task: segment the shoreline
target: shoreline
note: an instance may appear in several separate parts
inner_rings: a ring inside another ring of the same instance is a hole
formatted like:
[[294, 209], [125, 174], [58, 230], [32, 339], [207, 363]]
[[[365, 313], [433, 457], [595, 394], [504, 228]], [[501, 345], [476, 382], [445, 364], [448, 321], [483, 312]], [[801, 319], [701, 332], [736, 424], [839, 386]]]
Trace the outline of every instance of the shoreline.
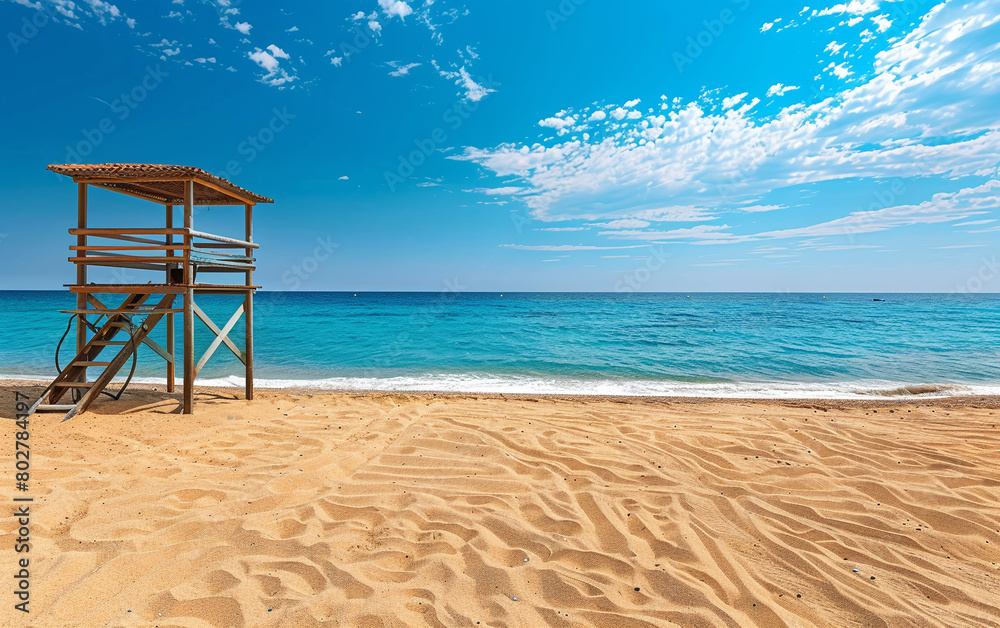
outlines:
[[[1000, 409], [1000, 395], [961, 395], [930, 397], [799, 398], [713, 397], [687, 396], [517, 393], [434, 391], [355, 390], [333, 390], [304, 387], [266, 388], [255, 386], [255, 399], [288, 396], [312, 398], [320, 396], [381, 399], [386, 398], [451, 400], [483, 400], [538, 401], [595, 403], [603, 402], [643, 404], [653, 406], [667, 406], [675, 404], [703, 405], [724, 404], [742, 404], [796, 408], [805, 407], [832, 410], [901, 407], [932, 407]], [[234, 386], [195, 386], [195, 398], [206, 395], [233, 401], [245, 402], [241, 388]], [[125, 391], [124, 399], [130, 392], [153, 393], [165, 399], [181, 400], [180, 385], [174, 393], [167, 393], [161, 384], [131, 383]], [[0, 379], [0, 391], [13, 391], [19, 387], [37, 389], [33, 394], [38, 395], [50, 382], [41, 380]], [[105, 396], [96, 401], [89, 411], [94, 412], [104, 403], [118, 403]], [[117, 390], [114, 383], [108, 387], [113, 391]]]
[[[657, 393], [641, 392], [597, 392], [508, 390], [460, 390], [444, 388], [404, 388], [330, 387], [318, 384], [327, 380], [264, 380], [257, 378], [255, 382], [255, 391], [276, 393], [287, 392], [308, 392], [312, 394], [338, 394], [471, 395], [513, 398], [529, 397], [571, 399], [675, 399], [714, 401], [812, 401], [828, 403], [847, 401], [865, 402], [878, 400], [895, 403], [927, 401], [945, 399], [971, 399], [1000, 398], [1000, 386], [980, 386], [985, 392], [972, 388], [963, 392], [964, 384], [887, 384], [890, 388], [874, 388], [869, 391], [841, 392], [829, 394], [816, 394], [816, 390], [797, 391], [793, 388], [775, 390], [770, 394], [758, 394], [738, 392], [723, 394], [709, 390], [692, 394], [690, 390]], [[52, 381], [38, 376], [18, 376], [0, 375], [0, 386], [46, 386]], [[220, 383], [220, 378], [206, 378], [206, 383], [195, 382], [197, 390], [240, 391], [243, 387], [242, 381]], [[141, 390], [164, 390], [166, 385], [166, 379], [140, 378], [132, 381], [127, 388]], [[116, 377], [108, 387], [114, 391], [122, 384], [123, 379]], [[291, 383], [279, 386], [268, 385], [268, 382], [282, 381]], [[178, 380], [176, 386], [180, 389], [182, 381]], [[304, 382], [317, 382], [315, 386]], [[769, 384], [759, 384], [760, 389]]]

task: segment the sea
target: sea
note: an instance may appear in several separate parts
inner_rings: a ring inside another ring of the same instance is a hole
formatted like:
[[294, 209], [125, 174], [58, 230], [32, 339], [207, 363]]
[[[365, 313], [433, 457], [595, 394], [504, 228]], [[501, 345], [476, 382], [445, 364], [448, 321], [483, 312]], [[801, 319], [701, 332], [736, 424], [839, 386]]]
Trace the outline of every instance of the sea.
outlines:
[[[928, 397], [1000, 394], [1000, 294], [608, 293], [258, 292], [254, 299], [255, 383], [257, 388], [301, 387], [350, 391], [412, 391], [753, 398], [816, 398]], [[75, 308], [75, 296], [65, 291], [0, 291], [0, 378], [47, 379], [56, 375], [56, 349], [73, 316], [58, 311]], [[217, 386], [242, 386], [244, 370], [237, 358], [223, 344], [200, 373], [198, 383]], [[165, 383], [165, 361], [143, 345], [139, 351], [132, 382]], [[197, 303], [222, 328], [242, 299], [206, 295]], [[196, 320], [196, 360], [215, 336]], [[63, 366], [73, 357], [75, 331], [67, 333], [58, 357]], [[151, 340], [165, 345], [165, 320], [151, 333]], [[242, 347], [243, 322], [229, 334]], [[177, 349], [181, 349], [181, 315], [176, 315]], [[123, 295], [101, 296], [106, 305], [116, 304]], [[119, 382], [129, 373], [131, 361], [120, 374]]]

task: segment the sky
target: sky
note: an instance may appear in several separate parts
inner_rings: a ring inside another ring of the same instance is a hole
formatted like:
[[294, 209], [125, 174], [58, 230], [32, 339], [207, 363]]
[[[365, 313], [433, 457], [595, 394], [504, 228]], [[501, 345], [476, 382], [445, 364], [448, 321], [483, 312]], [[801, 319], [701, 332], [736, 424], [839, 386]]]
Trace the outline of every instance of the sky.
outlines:
[[[58, 289], [76, 276], [68, 258], [77, 197], [71, 179], [45, 171], [53, 163], [145, 162], [196, 166], [276, 200], [255, 210], [255, 241], [260, 244], [255, 280], [267, 290], [576, 291], [999, 292], [1000, 278], [1000, 0], [700, 1], [509, 0], [501, 3], [398, 0], [255, 3], [232, 0], [0, 0], [4, 92], [0, 99], [0, 189], [4, 198], [0, 237], [0, 289]], [[89, 226], [161, 226], [162, 207], [106, 191], [93, 191]], [[242, 208], [199, 210], [195, 229], [242, 236]], [[148, 281], [141, 271], [109, 271], [94, 281]]]

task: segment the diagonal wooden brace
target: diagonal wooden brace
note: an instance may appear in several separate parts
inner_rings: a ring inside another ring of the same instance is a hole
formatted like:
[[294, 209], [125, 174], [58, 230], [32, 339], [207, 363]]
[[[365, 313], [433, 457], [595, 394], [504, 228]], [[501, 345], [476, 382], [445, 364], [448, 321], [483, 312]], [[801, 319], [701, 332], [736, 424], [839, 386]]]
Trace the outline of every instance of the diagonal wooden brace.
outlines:
[[244, 353], [238, 349], [232, 341], [228, 338], [228, 334], [243, 315], [244, 309], [244, 305], [241, 304], [232, 316], [223, 329], [220, 330], [197, 305], [193, 307], [195, 314], [217, 335], [195, 367], [194, 370], [195, 378], [223, 341], [243, 363], [246, 364], [246, 358]]
[[[174, 363], [174, 356], [160, 345], [147, 337], [142, 339], [142, 343], [147, 346], [169, 363]], [[92, 294], [88, 294], [87, 299], [95, 308], [94, 313], [98, 315], [102, 314], [101, 310], [111, 310]]]

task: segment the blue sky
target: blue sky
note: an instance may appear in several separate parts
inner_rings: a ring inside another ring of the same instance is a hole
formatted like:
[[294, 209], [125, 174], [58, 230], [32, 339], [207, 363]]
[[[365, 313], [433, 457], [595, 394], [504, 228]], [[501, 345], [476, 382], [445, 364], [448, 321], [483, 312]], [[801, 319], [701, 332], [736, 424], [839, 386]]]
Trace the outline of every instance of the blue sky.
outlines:
[[[149, 162], [198, 166], [277, 201], [256, 211], [255, 238], [261, 245], [256, 278], [268, 289], [332, 290], [829, 291], [999, 291], [1000, 226], [1000, 1], [962, 2], [863, 0], [788, 3], [745, 0], [616, 3], [584, 0], [453, 3], [446, 0], [252, 3], [225, 1], [0, 0], [5, 78], [0, 166], [5, 205], [0, 242], [1, 287], [55, 289], [73, 279], [67, 230], [75, 219], [75, 189], [69, 180], [44, 170], [49, 163]], [[104, 191], [92, 194], [91, 225], [159, 225], [158, 207]], [[219, 233], [240, 233], [241, 211], [217, 208], [198, 214], [195, 227]]]

